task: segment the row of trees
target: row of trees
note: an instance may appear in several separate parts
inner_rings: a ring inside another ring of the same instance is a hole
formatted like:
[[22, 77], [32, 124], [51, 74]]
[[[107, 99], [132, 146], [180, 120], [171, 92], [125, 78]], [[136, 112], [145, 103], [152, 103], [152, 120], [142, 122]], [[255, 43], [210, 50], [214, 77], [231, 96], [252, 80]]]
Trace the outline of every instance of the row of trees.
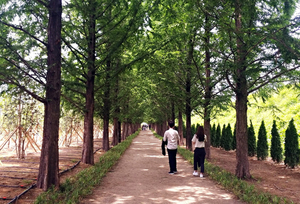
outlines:
[[[149, 5], [147, 2], [138, 0], [130, 1], [105, 1], [97, 0], [79, 1], [45, 0], [21, 1], [17, 0], [9, 1], [0, 1], [0, 28], [2, 33], [0, 39], [0, 69], [1, 91], [12, 96], [25, 93], [44, 104], [43, 125], [43, 141], [37, 186], [46, 190], [52, 185], [59, 186], [58, 169], [58, 152], [59, 120], [62, 115], [61, 110], [70, 111], [80, 116], [84, 123], [82, 162], [90, 164], [94, 164], [93, 149], [93, 134], [94, 116], [103, 120], [103, 150], [108, 150], [110, 145], [108, 135], [109, 123], [114, 122], [114, 129], [113, 145], [115, 145], [138, 128], [142, 121], [143, 113], [139, 108], [141, 100], [131, 96], [137, 94], [136, 82], [131, 83], [133, 75], [129, 69], [132, 65], [152, 52], [147, 50], [148, 45], [136, 46], [144, 36], [144, 32], [146, 13], [150, 14], [152, 9], [146, 10]], [[121, 121], [123, 125], [121, 135]]]
[[[237, 157], [236, 176], [240, 178], [247, 178], [251, 177], [247, 155], [248, 148], [247, 123], [247, 110], [248, 94], [256, 93], [263, 87], [268, 87], [271, 91], [277, 82], [297, 82], [299, 74], [298, 50], [294, 49], [299, 42], [291, 33], [296, 32], [297, 19], [292, 19], [293, 10], [295, 2], [276, 1], [274, 4], [267, 1], [241, 1], [237, 0], [230, 2], [206, 1], [185, 3], [180, 1], [163, 1], [161, 8], [161, 16], [156, 15], [151, 18], [152, 29], [154, 36], [159, 41], [158, 37], [174, 39], [162, 49], [154, 54], [142, 70], [145, 70], [145, 79], [148, 83], [147, 90], [147, 99], [152, 103], [144, 109], [148, 110], [148, 123], [157, 122], [163, 124], [170, 119], [178, 121], [178, 130], [183, 130], [182, 117], [185, 117], [186, 137], [186, 145], [188, 149], [192, 149], [191, 142], [192, 132], [191, 117], [192, 113], [199, 115], [203, 118], [204, 129], [210, 144], [211, 134], [210, 120], [214, 118], [221, 110], [230, 105], [236, 109], [236, 143]], [[210, 153], [208, 147], [207, 152], [208, 158]], [[148, 74], [153, 71], [155, 75]]]
[[[167, 120], [178, 118], [179, 133], [183, 132], [183, 121], [186, 121], [186, 147], [191, 150], [191, 118], [193, 111], [204, 118], [204, 129], [210, 145], [210, 121], [219, 110], [231, 103], [230, 99], [235, 98], [236, 120], [236, 139], [237, 161], [236, 174], [238, 178], [250, 178], [250, 173], [247, 153], [247, 103], [248, 95], [267, 85], [272, 87], [275, 82], [282, 81], [297, 80], [299, 64], [298, 39], [291, 34], [296, 33], [300, 22], [291, 18], [297, 1], [276, 0], [272, 1], [235, 0], [231, 1], [207, 1], [149, 0], [89, 0], [85, 1], [37, 0], [27, 1], [5, 0], [0, 2], [0, 27], [2, 34], [0, 38], [0, 79], [6, 91], [27, 93], [45, 105], [43, 143], [38, 181], [38, 186], [45, 190], [53, 184], [58, 186], [58, 136], [60, 112], [62, 107], [83, 116], [84, 124], [84, 142], [81, 162], [93, 164], [93, 118], [98, 117], [103, 120], [103, 150], [109, 150], [108, 127], [110, 122], [114, 124], [114, 144], [120, 141], [121, 124], [137, 124], [143, 121], [163, 128]], [[210, 153], [207, 148], [208, 158]]]
[[[293, 168], [299, 164], [300, 160], [299, 137], [296, 130], [293, 118], [289, 123], [285, 133], [284, 141], [282, 141], [277, 128], [276, 122], [274, 119], [271, 131], [271, 135], [268, 137], [264, 122], [262, 120], [257, 137], [255, 134], [254, 128], [250, 120], [250, 125], [248, 128], [248, 156], [252, 157], [256, 155], [258, 160], [265, 160], [269, 156], [271, 156], [272, 160], [278, 163], [282, 162], [284, 157], [284, 164], [292, 168]], [[216, 127], [216, 125], [214, 124], [211, 131], [211, 143], [213, 147], [220, 147], [227, 151], [236, 149], [236, 140], [235, 136], [236, 132], [236, 128], [232, 131], [230, 124], [224, 125], [222, 129], [219, 123]]]

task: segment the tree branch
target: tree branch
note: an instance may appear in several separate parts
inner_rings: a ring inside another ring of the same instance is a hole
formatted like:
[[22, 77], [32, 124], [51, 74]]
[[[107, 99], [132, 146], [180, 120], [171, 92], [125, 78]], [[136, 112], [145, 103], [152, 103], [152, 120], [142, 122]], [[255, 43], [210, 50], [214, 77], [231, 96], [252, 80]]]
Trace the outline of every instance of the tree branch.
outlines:
[[248, 91], [248, 94], [253, 92], [259, 89], [272, 81], [286, 73], [291, 71], [295, 70], [300, 67], [300, 65], [297, 66], [291, 69], [286, 70], [278, 74], [266, 81], [260, 85]]
[[0, 79], [2, 81], [8, 84], [16, 85], [19, 89], [27, 93], [33, 97], [35, 99], [43, 103], [44, 103], [48, 102], [43, 98], [41, 97], [29, 90], [24, 86], [18, 83], [15, 79], [11, 79], [6, 76], [5, 74], [1, 73], [0, 74], [0, 75], [4, 76], [5, 79]]
[[16, 26], [12, 24], [10, 24], [0, 20], [0, 24], [1, 22], [2, 24], [15, 29], [15, 30], [19, 30], [23, 32], [32, 38], [41, 43], [45, 46], [47, 47], [47, 43], [46, 43], [43, 41], [39, 39], [30, 33], [26, 30], [21, 27], [23, 26]]
[[49, 8], [49, 3], [45, 1], [41, 0], [34, 0], [47, 8]]

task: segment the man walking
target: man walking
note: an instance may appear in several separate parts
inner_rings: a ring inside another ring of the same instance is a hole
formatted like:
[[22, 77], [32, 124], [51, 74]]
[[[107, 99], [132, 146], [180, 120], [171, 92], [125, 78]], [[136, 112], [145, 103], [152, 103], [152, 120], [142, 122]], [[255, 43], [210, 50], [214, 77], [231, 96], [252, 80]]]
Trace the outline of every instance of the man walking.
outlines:
[[174, 123], [173, 121], [169, 121], [169, 129], [166, 131], [165, 131], [163, 139], [164, 142], [167, 142], [167, 149], [169, 161], [170, 170], [169, 174], [173, 175], [171, 174], [177, 173], [177, 166], [176, 159], [177, 149], [177, 145], [179, 145], [179, 142], [180, 138], [178, 133], [175, 129], [174, 131]]

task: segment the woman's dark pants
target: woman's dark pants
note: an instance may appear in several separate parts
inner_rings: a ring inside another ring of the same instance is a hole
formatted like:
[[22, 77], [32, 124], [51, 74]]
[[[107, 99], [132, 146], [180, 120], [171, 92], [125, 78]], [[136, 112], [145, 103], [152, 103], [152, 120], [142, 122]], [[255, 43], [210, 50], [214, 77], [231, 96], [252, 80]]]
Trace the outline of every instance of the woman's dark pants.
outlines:
[[197, 171], [198, 169], [198, 165], [200, 168], [200, 172], [203, 173], [204, 173], [204, 164], [206, 152], [205, 153], [205, 148], [195, 148], [194, 153], [194, 170]]

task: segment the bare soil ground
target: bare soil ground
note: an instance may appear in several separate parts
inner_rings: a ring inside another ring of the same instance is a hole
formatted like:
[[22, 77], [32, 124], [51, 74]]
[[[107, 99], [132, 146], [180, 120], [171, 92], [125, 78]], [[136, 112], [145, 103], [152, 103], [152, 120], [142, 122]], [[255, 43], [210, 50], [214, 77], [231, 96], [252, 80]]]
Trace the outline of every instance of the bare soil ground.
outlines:
[[[5, 204], [9, 203], [13, 200], [18, 196], [31, 187], [35, 184], [38, 174], [39, 163], [40, 157], [40, 152], [37, 153], [30, 148], [26, 154], [25, 159], [17, 159], [16, 154], [14, 149], [2, 149], [0, 153], [0, 204]], [[60, 181], [62, 182], [68, 177], [73, 175], [77, 173], [81, 170], [90, 166], [77, 162], [79, 162], [81, 158], [82, 148], [82, 143], [74, 143], [67, 147], [59, 147], [59, 159]], [[43, 191], [36, 188], [32, 188], [23, 195], [18, 198], [15, 203], [34, 203], [35, 198]], [[94, 140], [94, 147], [95, 151], [94, 156], [96, 162], [99, 158], [103, 153], [101, 149], [102, 145], [102, 139], [100, 138]]]
[[[254, 184], [256, 188], [269, 193], [290, 199], [295, 203], [300, 203], [300, 168], [290, 169], [285, 167], [284, 164], [275, 164], [269, 159], [265, 161], [259, 161], [254, 157], [249, 157], [250, 167], [250, 171], [254, 179], [247, 181], [248, 182]], [[25, 160], [20, 160], [16, 159], [12, 150], [6, 149], [5, 151], [1, 150], [0, 155], [0, 204], [4, 203], [8, 203], [14, 198], [35, 183], [37, 178], [39, 159], [39, 153], [28, 153]], [[236, 158], [234, 151], [225, 151], [221, 149], [211, 147], [211, 157], [210, 162], [230, 172], [235, 173]], [[72, 167], [80, 160], [81, 154], [81, 148], [79, 144], [78, 146], [65, 147], [60, 149], [60, 169], [63, 171]], [[39, 189], [33, 188], [19, 198], [16, 203], [33, 203], [35, 199], [41, 192]], [[72, 170], [62, 174], [61, 181], [68, 177], [77, 173], [81, 170], [89, 166], [80, 163]], [[103, 153], [101, 150], [100, 150], [94, 154], [96, 162]], [[100, 140], [95, 140], [95, 149], [102, 146]], [[122, 180], [118, 180], [118, 185], [123, 185], [122, 182], [126, 182], [126, 179]], [[149, 177], [145, 177], [146, 180], [150, 178]]]
[[[283, 163], [277, 164], [273, 162], [270, 157], [264, 161], [258, 161], [256, 157], [249, 157], [250, 168], [250, 172], [254, 179], [247, 182], [254, 184], [256, 188], [262, 191], [268, 192], [274, 195], [277, 195], [281, 197], [285, 197], [291, 200], [295, 203], [300, 203], [300, 168], [298, 167], [294, 169], [287, 168]], [[211, 158], [209, 161], [214, 164], [217, 165], [230, 172], [235, 173], [236, 157], [235, 151], [225, 151], [221, 149], [211, 147]]]

